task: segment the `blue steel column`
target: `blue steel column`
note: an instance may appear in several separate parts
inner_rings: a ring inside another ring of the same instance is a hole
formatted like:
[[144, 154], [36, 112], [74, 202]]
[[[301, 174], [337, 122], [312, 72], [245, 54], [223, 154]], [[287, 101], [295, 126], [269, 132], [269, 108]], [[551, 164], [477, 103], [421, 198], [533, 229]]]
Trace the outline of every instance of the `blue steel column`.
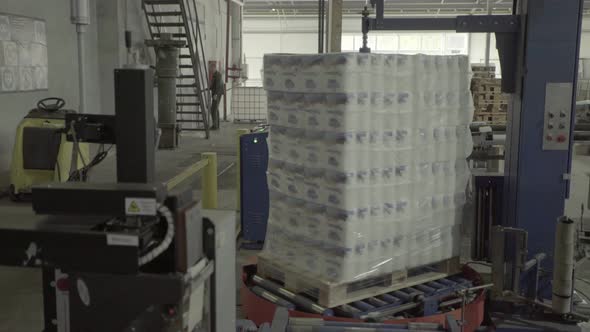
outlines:
[[[575, 86], [579, 48], [582, 0], [535, 0], [521, 2], [520, 14], [526, 15], [521, 23], [525, 29], [521, 29], [521, 35], [518, 43], [522, 50], [518, 57], [517, 88], [510, 112], [510, 118], [507, 130], [509, 134], [506, 148], [505, 225], [522, 228], [528, 231], [529, 238], [528, 245], [529, 257], [542, 252], [549, 256], [544, 265], [551, 265], [552, 261], [557, 218], [564, 213], [564, 203], [569, 187], [564, 175], [570, 173], [570, 160], [571, 144], [569, 151], [542, 151], [546, 84], [552, 82], [562, 82], [575, 83], [572, 97], [575, 101]], [[573, 100], [570, 110], [574, 119]], [[570, 143], [574, 134], [571, 129]]]

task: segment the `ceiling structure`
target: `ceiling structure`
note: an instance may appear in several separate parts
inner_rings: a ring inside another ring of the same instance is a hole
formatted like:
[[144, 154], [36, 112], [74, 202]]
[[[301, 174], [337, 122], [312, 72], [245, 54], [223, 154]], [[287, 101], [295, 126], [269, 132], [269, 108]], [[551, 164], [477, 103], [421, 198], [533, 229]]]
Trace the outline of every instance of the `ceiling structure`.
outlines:
[[[485, 14], [487, 11], [487, 0], [385, 0], [385, 7], [386, 15], [393, 16], [399, 15], [430, 16], [449, 16], [471, 14]], [[317, 16], [318, 12], [318, 0], [245, 0], [244, 12], [244, 16]], [[344, 0], [344, 5], [343, 14], [347, 16], [358, 16], [363, 8], [368, 2], [364, 0]], [[490, 6], [495, 14], [510, 14], [512, 10], [512, 0], [490, 0]], [[590, 0], [584, 0], [586, 9], [585, 14], [590, 10]]]

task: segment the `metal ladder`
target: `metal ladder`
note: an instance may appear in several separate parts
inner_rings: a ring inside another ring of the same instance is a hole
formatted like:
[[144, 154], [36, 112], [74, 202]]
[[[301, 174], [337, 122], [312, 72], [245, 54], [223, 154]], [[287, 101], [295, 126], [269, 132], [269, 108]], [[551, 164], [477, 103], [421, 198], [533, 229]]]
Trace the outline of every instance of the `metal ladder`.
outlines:
[[142, 5], [152, 40], [160, 37], [162, 33], [171, 33], [173, 38], [186, 41], [186, 45], [180, 49], [179, 58], [179, 73], [176, 86], [177, 112], [177, 122], [182, 131], [205, 131], [205, 137], [209, 139], [209, 119], [212, 100], [211, 92], [209, 85], [208, 71], [199, 23], [196, 0], [143, 0]]

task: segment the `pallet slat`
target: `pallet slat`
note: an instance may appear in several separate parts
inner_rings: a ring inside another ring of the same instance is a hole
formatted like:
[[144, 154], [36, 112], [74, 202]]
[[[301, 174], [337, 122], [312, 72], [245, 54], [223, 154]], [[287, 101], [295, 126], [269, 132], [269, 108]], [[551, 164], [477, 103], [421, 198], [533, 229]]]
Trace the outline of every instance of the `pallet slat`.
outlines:
[[508, 104], [503, 104], [499, 103], [497, 104], [476, 105], [475, 106], [475, 114], [484, 113], [507, 113]]
[[476, 114], [475, 116], [474, 114], [474, 121], [481, 121], [486, 122], [490, 124], [504, 124], [507, 122], [507, 118], [506, 114], [500, 115], [487, 115], [489, 114], [484, 115], [480, 115]]
[[486, 66], [485, 64], [471, 64], [471, 68], [472, 72], [495, 72], [495, 65], [490, 65]]
[[351, 282], [332, 282], [320, 280], [309, 275], [296, 271], [283, 263], [274, 261], [261, 253], [258, 257], [258, 274], [262, 277], [276, 280], [283, 283], [285, 288], [297, 293], [304, 293], [317, 299], [320, 305], [331, 308], [340, 305], [360, 300], [439, 279], [459, 272], [460, 265], [458, 256], [428, 266], [433, 270], [419, 274], [417, 271], [424, 271], [424, 267], [420, 268], [398, 271], [385, 275], [367, 278]]

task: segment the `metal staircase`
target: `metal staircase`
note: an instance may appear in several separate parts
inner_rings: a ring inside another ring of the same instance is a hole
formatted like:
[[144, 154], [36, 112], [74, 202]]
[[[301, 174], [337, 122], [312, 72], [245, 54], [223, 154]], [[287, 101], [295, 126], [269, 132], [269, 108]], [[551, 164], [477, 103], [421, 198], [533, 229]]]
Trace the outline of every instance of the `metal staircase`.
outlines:
[[174, 39], [186, 41], [186, 45], [179, 51], [179, 73], [176, 88], [177, 110], [177, 122], [182, 131], [204, 131], [206, 138], [209, 138], [209, 120], [212, 98], [209, 86], [208, 71], [199, 24], [196, 0], [143, 0], [142, 4], [149, 30], [152, 39], [158, 39], [162, 33], [170, 33]]

